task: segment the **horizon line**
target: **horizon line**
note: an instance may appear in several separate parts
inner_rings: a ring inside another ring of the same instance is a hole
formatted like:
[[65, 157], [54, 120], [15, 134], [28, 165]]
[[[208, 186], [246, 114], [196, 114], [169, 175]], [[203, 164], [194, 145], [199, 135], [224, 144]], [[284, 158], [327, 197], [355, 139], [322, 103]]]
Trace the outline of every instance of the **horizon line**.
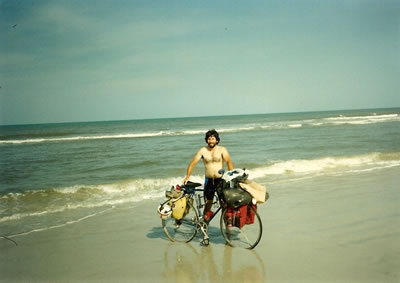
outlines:
[[389, 107], [367, 108], [359, 108], [339, 109], [321, 110], [299, 111], [278, 112], [258, 113], [229, 114], [221, 115], [215, 115], [193, 116], [188, 116], [166, 117], [142, 118], [125, 119], [107, 120], [97, 120], [75, 121], [48, 122], [29, 123], [17, 124], [0, 124], [0, 127], [19, 126], [47, 125], [62, 124], [96, 123], [113, 122], [143, 121], [152, 120], [175, 119], [182, 119], [205, 118], [226, 117], [249, 116], [264, 115], [285, 114], [308, 113], [327, 112], [350, 111], [373, 110], [381, 110], [400, 109], [400, 106], [393, 107]]

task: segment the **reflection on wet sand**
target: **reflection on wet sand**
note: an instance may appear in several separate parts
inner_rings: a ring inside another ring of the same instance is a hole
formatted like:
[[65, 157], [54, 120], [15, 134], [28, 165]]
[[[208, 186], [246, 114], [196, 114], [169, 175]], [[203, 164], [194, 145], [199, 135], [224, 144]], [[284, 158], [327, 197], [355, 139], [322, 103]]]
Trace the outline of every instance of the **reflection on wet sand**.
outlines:
[[211, 245], [207, 247], [198, 247], [194, 248], [191, 244], [170, 243], [166, 249], [164, 255], [164, 262], [163, 277], [166, 282], [175, 282], [179, 283], [196, 282], [250, 282], [254, 283], [261, 282], [265, 282], [265, 272], [264, 263], [255, 250], [248, 250], [230, 247], [226, 245], [223, 249], [217, 248]]

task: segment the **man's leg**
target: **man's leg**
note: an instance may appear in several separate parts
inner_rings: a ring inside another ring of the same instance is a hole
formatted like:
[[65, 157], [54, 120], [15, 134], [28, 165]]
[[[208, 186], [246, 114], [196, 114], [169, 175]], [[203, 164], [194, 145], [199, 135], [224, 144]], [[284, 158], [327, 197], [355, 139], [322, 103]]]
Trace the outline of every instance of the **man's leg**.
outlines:
[[212, 205], [213, 201], [214, 193], [213, 183], [214, 183], [213, 179], [210, 180], [207, 176], [205, 179], [204, 188], [204, 204], [203, 217], [205, 217], [207, 212], [211, 210]]
[[203, 215], [206, 215], [207, 212], [211, 210], [213, 202], [213, 199], [209, 200], [205, 199], [205, 205], [203, 213]]

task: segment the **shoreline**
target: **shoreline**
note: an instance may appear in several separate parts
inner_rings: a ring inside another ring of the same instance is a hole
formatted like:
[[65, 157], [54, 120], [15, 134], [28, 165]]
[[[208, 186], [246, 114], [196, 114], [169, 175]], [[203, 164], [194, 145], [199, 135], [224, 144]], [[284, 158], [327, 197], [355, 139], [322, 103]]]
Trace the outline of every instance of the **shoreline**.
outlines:
[[263, 222], [263, 236], [258, 246], [252, 251], [226, 246], [219, 230], [218, 221], [212, 221], [210, 229], [210, 246], [202, 248], [198, 237], [188, 244], [171, 243], [164, 234], [156, 209], [161, 200], [146, 200], [139, 203], [111, 209], [97, 216], [66, 226], [11, 238], [19, 245], [0, 238], [0, 282], [108, 282], [112, 281], [125, 282], [242, 282], [246, 279], [252, 282], [350, 282], [397, 282], [400, 278], [400, 245], [398, 239], [400, 233], [398, 208], [399, 200], [398, 184], [400, 167], [343, 176], [324, 176], [296, 182], [266, 185], [271, 198], [264, 204], [259, 206], [259, 212]]

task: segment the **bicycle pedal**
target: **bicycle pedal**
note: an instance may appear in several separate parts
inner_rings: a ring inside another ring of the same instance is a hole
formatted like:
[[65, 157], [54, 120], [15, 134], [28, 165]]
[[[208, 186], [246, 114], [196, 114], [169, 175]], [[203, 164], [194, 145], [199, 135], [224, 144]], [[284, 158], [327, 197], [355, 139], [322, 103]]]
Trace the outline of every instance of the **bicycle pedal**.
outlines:
[[207, 238], [208, 239], [203, 239], [201, 242], [202, 245], [204, 246], [208, 246], [209, 244], [209, 239]]

